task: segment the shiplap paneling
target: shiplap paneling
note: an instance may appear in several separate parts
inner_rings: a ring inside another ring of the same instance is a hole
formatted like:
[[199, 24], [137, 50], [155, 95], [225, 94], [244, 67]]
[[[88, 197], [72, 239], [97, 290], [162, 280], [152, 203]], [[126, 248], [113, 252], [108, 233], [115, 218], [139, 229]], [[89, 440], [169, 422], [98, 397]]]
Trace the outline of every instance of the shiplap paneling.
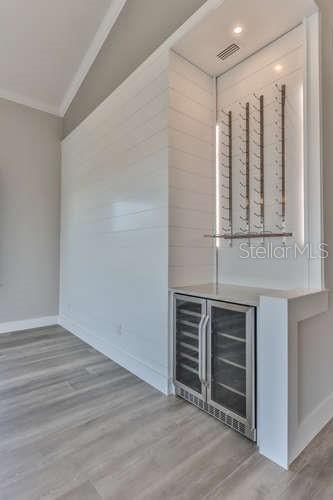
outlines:
[[168, 125], [169, 139], [169, 286], [177, 286], [211, 282], [214, 277], [214, 257], [215, 249], [211, 239], [204, 239], [204, 234], [214, 232], [215, 206], [215, 172], [214, 167], [215, 149], [214, 145], [215, 133], [215, 97], [214, 80], [206, 74], [172, 51], [170, 55], [169, 78], [169, 120]]
[[164, 392], [168, 392], [168, 112], [168, 54], [141, 68], [121, 86], [68, 137], [64, 141], [62, 147], [62, 212], [60, 317], [63, 325], [119, 363]]

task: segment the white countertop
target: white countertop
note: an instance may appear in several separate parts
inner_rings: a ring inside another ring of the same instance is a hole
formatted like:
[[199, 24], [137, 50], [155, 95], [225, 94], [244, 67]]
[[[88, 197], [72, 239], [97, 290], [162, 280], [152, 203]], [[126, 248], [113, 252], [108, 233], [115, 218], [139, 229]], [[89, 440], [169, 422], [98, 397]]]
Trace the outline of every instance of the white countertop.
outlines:
[[179, 287], [172, 287], [170, 291], [182, 294], [203, 297], [210, 299], [247, 305], [258, 306], [261, 296], [269, 297], [273, 297], [291, 300], [310, 295], [320, 293], [327, 292], [327, 290], [313, 289], [293, 289], [287, 290], [269, 289], [236, 285], [228, 284], [221, 284], [217, 285], [212, 283]]

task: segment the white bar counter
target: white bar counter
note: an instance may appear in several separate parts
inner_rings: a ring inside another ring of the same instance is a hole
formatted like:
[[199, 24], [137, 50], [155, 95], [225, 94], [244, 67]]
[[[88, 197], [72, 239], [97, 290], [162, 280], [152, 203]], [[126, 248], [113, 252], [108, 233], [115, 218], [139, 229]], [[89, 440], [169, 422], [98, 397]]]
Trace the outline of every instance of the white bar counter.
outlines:
[[[279, 290], [242, 286], [230, 284], [219, 284], [210, 283], [170, 288], [170, 292], [227, 302], [255, 306], [257, 310], [257, 354], [256, 358], [257, 384], [257, 441], [259, 452], [287, 470], [299, 454], [332, 417], [333, 411], [333, 402], [328, 400], [327, 405], [318, 405], [303, 419], [299, 412], [301, 394], [305, 394], [308, 389], [300, 374], [299, 365], [299, 329], [301, 322], [328, 311], [328, 291], [308, 289]], [[318, 336], [319, 342], [320, 330], [312, 333]]]

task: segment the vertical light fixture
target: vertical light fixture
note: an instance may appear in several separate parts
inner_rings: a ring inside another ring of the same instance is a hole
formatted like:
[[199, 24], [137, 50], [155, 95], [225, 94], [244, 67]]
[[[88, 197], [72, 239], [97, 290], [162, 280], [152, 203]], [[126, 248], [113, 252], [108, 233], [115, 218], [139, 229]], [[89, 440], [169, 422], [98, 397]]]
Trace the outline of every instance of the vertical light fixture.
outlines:
[[[216, 138], [215, 140], [216, 144], [215, 148], [216, 154], [216, 184], [215, 188], [216, 192], [216, 234], [219, 235], [221, 230], [220, 223], [220, 171], [219, 158], [220, 154], [219, 149], [219, 134], [220, 132], [219, 125], [217, 122], [216, 127]], [[220, 245], [220, 241], [219, 238], [216, 238], [216, 246], [218, 249]]]
[[300, 132], [301, 136], [300, 141], [300, 150], [301, 148], [300, 155], [301, 160], [300, 191], [301, 195], [300, 220], [300, 234], [301, 244], [304, 245], [305, 241], [305, 177], [304, 179], [305, 173], [304, 148], [305, 143], [304, 142], [304, 88], [303, 83], [300, 87], [300, 117], [301, 123]]

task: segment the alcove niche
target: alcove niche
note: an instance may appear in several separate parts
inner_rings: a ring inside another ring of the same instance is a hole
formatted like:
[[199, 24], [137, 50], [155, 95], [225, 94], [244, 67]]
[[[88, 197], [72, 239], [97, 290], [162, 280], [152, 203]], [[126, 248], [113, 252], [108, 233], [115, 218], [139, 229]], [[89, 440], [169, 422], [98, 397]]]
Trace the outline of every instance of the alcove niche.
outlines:
[[322, 243], [321, 123], [319, 37], [319, 14], [313, 0], [298, 1], [293, 3], [256, 0], [245, 5], [241, 0], [227, 0], [176, 43], [170, 52], [169, 75], [169, 285], [176, 286], [213, 282], [280, 289], [311, 288], [320, 289], [324, 288], [323, 259], [326, 250]]

